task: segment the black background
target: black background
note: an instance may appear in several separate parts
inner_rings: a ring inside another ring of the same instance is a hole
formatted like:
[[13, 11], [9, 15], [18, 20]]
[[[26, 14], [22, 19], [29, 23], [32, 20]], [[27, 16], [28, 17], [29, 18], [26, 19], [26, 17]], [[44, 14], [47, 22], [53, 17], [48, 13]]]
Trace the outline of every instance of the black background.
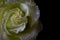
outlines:
[[37, 39], [35, 40], [48, 40], [48, 33], [47, 29], [48, 25], [48, 0], [35, 0], [35, 3], [39, 6], [40, 12], [40, 21], [41, 21], [43, 26], [43, 30], [39, 33]]

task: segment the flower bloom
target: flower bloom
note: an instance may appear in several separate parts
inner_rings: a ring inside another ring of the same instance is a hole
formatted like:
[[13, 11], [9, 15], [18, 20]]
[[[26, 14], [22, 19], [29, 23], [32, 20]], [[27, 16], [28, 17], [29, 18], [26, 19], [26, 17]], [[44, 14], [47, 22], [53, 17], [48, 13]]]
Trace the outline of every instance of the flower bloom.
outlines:
[[[21, 38], [22, 36], [27, 34], [27, 35], [32, 32], [34, 29], [37, 29], [38, 26], [37, 26], [38, 25], [38, 20], [40, 16], [40, 12], [37, 5], [34, 2], [28, 2], [28, 1], [26, 1], [24, 2], [24, 1], [21, 1], [21, 2], [16, 2], [15, 1], [13, 3], [9, 2], [9, 0], [7, 2], [1, 2], [1, 5], [0, 5], [0, 36], [4, 34], [6, 36], [3, 36], [4, 39], [8, 40], [9, 39], [9, 40], [20, 40], [21, 39], [21, 40], [26, 40], [23, 38], [23, 39]], [[35, 25], [35, 28], [34, 25]], [[13, 39], [16, 38], [16, 39]], [[9, 2], [9, 3], [8, 2]], [[15, 2], [15, 3], [14, 3]], [[8, 4], [7, 3], [8, 3]]]

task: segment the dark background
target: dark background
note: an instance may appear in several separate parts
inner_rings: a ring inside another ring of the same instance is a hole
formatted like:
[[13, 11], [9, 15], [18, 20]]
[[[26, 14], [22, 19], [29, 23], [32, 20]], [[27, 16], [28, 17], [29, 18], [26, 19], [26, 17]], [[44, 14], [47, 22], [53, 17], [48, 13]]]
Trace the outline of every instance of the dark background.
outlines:
[[35, 40], [48, 40], [48, 33], [47, 29], [48, 25], [48, 0], [35, 0], [35, 3], [39, 6], [40, 12], [40, 21], [41, 21], [43, 26], [43, 30], [39, 33], [37, 39]]

